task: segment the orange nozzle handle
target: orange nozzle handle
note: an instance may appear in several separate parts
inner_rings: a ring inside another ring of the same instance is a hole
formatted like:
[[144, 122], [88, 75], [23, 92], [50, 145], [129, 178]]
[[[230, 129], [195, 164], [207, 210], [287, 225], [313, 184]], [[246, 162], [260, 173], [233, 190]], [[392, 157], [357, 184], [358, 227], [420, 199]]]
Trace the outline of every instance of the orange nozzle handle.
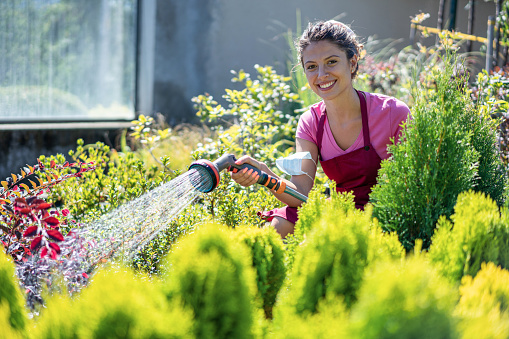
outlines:
[[257, 173], [259, 176], [257, 183], [266, 187], [275, 192], [280, 194], [284, 192], [286, 187], [286, 184], [277, 178], [269, 175], [255, 167], [248, 164], [243, 164], [241, 165], [230, 165], [228, 168], [229, 171], [236, 173], [242, 169], [247, 168], [252, 171]]

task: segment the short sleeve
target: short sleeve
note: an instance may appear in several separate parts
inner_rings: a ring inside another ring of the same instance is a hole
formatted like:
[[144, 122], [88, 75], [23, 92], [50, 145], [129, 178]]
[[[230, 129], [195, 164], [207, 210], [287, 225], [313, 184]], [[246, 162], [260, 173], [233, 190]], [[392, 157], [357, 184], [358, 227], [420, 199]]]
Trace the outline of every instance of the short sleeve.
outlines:
[[395, 142], [398, 142], [400, 140], [402, 129], [401, 125], [406, 122], [410, 114], [410, 110], [406, 104], [399, 100], [396, 99], [392, 100], [391, 115], [390, 113], [391, 119], [391, 136], [394, 137]]
[[299, 120], [296, 133], [296, 137], [307, 140], [316, 144], [317, 144], [316, 138], [318, 122], [317, 120], [317, 116], [315, 112], [315, 108], [313, 106], [308, 110], [302, 114]]

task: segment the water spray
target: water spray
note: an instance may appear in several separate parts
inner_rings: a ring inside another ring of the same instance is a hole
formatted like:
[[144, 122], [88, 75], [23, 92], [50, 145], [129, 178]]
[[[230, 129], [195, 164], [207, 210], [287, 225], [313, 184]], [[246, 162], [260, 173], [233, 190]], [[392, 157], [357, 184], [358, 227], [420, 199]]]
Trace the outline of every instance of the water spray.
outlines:
[[238, 165], [235, 163], [236, 159], [233, 154], [225, 154], [215, 161], [213, 162], [202, 159], [191, 164], [189, 170], [195, 169], [197, 171], [199, 179], [192, 182], [193, 186], [199, 191], [204, 193], [208, 193], [212, 191], [218, 186], [220, 179], [220, 172], [225, 169], [234, 173], [236, 173], [246, 168], [258, 174], [259, 178], [257, 183], [264, 186], [278, 194], [286, 193], [304, 202], [307, 202], [307, 197], [295, 190], [287, 186], [286, 183], [270, 175], [251, 165], [247, 164]]

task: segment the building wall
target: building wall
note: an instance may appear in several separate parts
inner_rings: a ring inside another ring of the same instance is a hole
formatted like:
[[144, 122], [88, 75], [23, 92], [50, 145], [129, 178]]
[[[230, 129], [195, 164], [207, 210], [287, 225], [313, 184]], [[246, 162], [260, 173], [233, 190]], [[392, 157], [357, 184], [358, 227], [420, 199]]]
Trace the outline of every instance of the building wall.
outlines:
[[[308, 21], [325, 20], [336, 18], [348, 24], [363, 38], [376, 35], [378, 39], [402, 39], [400, 46], [407, 45], [410, 29], [410, 17], [420, 12], [430, 13], [431, 17], [423, 24], [436, 27], [439, 0], [255, 0], [139, 0], [142, 8], [141, 36], [138, 71], [138, 113], [149, 114], [162, 112], [171, 124], [196, 121], [195, 112], [191, 101], [192, 97], [208, 92], [220, 103], [225, 88], [235, 88], [230, 71], [242, 69], [253, 74], [255, 64], [275, 66], [279, 73], [286, 73], [285, 62], [289, 49], [283, 35], [289, 29], [295, 31], [297, 27], [297, 13], [299, 9], [302, 29]], [[115, 147], [121, 130], [120, 126], [81, 126], [67, 127], [59, 125], [42, 127], [34, 123], [31, 129], [21, 125], [10, 129], [0, 124], [0, 140], [3, 150], [0, 154], [0, 177], [4, 178], [27, 164], [33, 165], [40, 154], [49, 155], [59, 153], [67, 154], [69, 149], [75, 148], [77, 138], [83, 138], [87, 144], [100, 140]], [[476, 1], [476, 21], [474, 33], [485, 37], [487, 16], [495, 13], [493, 2]], [[466, 32], [467, 12], [464, 8], [469, 0], [458, 0], [458, 31]], [[430, 37], [426, 43], [432, 43], [435, 39]], [[450, 10], [446, 7], [446, 20]]]
[[[381, 40], [390, 38], [401, 39], [400, 48], [409, 45], [410, 17], [422, 12], [431, 15], [422, 25], [436, 27], [437, 23], [439, 0], [300, 0], [157, 0], [155, 55], [154, 60], [154, 84], [153, 111], [163, 113], [171, 124], [195, 120], [191, 97], [207, 92], [220, 102], [225, 88], [236, 88], [231, 82], [231, 70], [243, 69], [253, 74], [255, 64], [275, 66], [279, 73], [287, 72], [284, 62], [290, 50], [283, 34], [288, 30], [297, 31], [297, 12], [300, 11], [301, 29], [310, 21], [325, 20], [336, 18], [350, 25], [355, 32], [364, 39], [373, 36]], [[474, 34], [485, 37], [487, 17], [495, 14], [494, 2], [476, 1], [476, 15]], [[457, 19], [457, 31], [467, 33], [468, 12], [465, 8], [469, 0], [458, 0]], [[446, 1], [444, 21], [448, 19], [450, 1]], [[432, 37], [422, 41], [430, 45], [436, 40]]]

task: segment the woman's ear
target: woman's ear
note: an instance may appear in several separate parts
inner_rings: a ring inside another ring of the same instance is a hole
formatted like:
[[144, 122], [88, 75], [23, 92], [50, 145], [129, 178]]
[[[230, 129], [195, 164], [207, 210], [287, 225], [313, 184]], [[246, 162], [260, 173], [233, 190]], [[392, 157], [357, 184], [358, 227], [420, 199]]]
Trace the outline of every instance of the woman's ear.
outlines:
[[351, 69], [351, 73], [354, 73], [355, 72], [357, 68], [358, 57], [359, 56], [355, 55], [350, 59]]

